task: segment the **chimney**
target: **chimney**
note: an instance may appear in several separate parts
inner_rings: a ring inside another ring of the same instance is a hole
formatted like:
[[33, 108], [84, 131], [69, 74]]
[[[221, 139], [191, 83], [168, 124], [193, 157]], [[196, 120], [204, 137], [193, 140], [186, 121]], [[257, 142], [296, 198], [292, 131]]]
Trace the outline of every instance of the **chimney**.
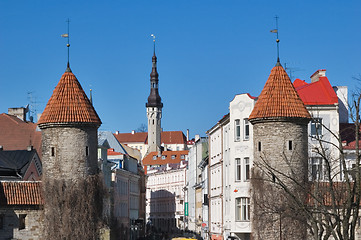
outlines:
[[187, 129], [186, 136], [186, 140], [189, 141], [189, 129]]
[[198, 135], [195, 135], [195, 142], [196, 142], [200, 139], [200, 135], [196, 134]]
[[33, 150], [33, 145], [32, 147], [31, 145], [27, 147], [27, 151], [29, 151], [29, 152]]
[[319, 77], [324, 77], [326, 72], [326, 69], [322, 69], [318, 70], [314, 73], [312, 74], [310, 78], [311, 78], [311, 83], [319, 81]]
[[8, 114], [11, 115], [15, 116], [22, 120], [22, 121], [26, 121], [26, 113], [28, 112], [28, 108], [21, 107], [19, 108], [8, 108]]
[[131, 134], [132, 132], [133, 136], [135, 134], [135, 130], [132, 130]]
[[116, 135], [120, 134], [119, 133], [119, 131], [116, 131]]

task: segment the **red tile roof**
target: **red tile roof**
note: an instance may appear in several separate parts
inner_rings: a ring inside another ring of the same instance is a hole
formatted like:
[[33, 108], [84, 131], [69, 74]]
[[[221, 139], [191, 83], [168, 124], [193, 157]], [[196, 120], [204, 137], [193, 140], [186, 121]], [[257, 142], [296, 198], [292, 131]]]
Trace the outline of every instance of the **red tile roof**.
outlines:
[[42, 205], [44, 204], [42, 192], [41, 182], [37, 182], [15, 181], [2, 181], [0, 184], [0, 206], [9, 205]]
[[[188, 155], [189, 150], [185, 150], [181, 151], [164, 151], [160, 157], [158, 157], [158, 152], [153, 152], [149, 153], [146, 157], [144, 157], [142, 161], [143, 165], [143, 166], [152, 165], [164, 165], [168, 163], [179, 163], [186, 158], [185, 156]], [[184, 155], [184, 158], [182, 160], [181, 156]], [[155, 159], [152, 158], [155, 156]], [[173, 155], [174, 157], [174, 158], [172, 157]], [[164, 160], [163, 158], [164, 155]]]
[[311, 117], [309, 113], [306, 109], [304, 104], [294, 88], [290, 79], [286, 72], [282, 66], [277, 64], [271, 71], [271, 73], [259, 97], [249, 118], [250, 120], [280, 118], [299, 118], [310, 119]]
[[295, 80], [293, 84], [295, 88], [305, 105], [333, 105], [338, 103], [338, 98], [327, 77], [325, 76], [320, 76], [318, 81], [310, 83], [306, 83], [305, 81], [298, 79]]
[[52, 95], [47, 104], [44, 111], [39, 119], [38, 124], [55, 123], [88, 123], [100, 125], [101, 121], [96, 112], [85, 93], [75, 75], [71, 72], [65, 72], [62, 76], [58, 84], [55, 88]]
[[37, 126], [35, 123], [24, 121], [14, 116], [5, 113], [1, 113], [0, 116], [0, 144], [4, 150], [26, 150], [29, 145], [32, 145], [37, 151], [39, 156], [41, 157], [41, 132], [36, 130]]
[[[143, 143], [147, 144], [147, 140], [148, 134], [147, 132], [138, 132], [134, 133], [115, 133], [114, 135], [119, 142], [122, 143]], [[161, 132], [161, 142], [165, 144], [186, 144], [186, 138], [182, 131], [163, 131], [165, 132]]]
[[148, 134], [147, 132], [137, 132], [135, 133], [115, 133], [114, 135], [118, 141], [118, 142], [123, 143], [146, 143]]

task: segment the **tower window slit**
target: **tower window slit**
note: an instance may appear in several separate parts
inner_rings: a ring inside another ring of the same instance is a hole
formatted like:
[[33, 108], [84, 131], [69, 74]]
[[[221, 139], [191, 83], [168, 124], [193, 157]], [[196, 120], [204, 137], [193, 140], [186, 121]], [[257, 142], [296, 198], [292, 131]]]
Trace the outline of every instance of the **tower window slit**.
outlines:
[[90, 147], [86, 146], [86, 156], [90, 155], [89, 154], [89, 148]]
[[292, 147], [292, 141], [290, 141], [289, 140], [288, 145], [289, 150], [292, 150], [293, 145]]
[[55, 148], [53, 147], [51, 147], [51, 156], [55, 156]]
[[258, 151], [261, 151], [261, 142], [258, 142]]

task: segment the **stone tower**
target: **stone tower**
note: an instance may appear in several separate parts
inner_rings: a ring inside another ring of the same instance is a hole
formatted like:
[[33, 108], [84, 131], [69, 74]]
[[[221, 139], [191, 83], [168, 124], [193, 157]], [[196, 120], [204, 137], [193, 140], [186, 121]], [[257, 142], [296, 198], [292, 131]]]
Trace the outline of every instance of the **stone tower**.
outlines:
[[150, 75], [150, 94], [148, 98], [148, 102], [146, 103], [148, 123], [148, 153], [157, 151], [160, 152], [161, 148], [161, 122], [163, 102], [162, 104], [161, 99], [158, 89], [158, 85], [159, 79], [158, 81], [157, 62], [157, 58], [155, 54], [155, 49], [152, 59], [152, 71]]
[[[70, 230], [74, 239], [95, 239], [96, 234], [96, 229], [98, 210], [93, 210], [98, 206], [95, 206], [96, 193], [99, 191], [98, 186], [99, 182], [96, 178], [98, 172], [97, 161], [97, 129], [101, 125], [101, 121], [77, 79], [71, 70], [68, 62], [68, 67], [55, 88], [38, 122], [38, 125], [42, 132], [42, 144], [43, 184], [45, 201], [44, 210], [45, 239], [49, 237], [52, 233], [58, 237], [50, 239], [70, 239], [69, 232]], [[77, 235], [77, 229], [82, 229], [82, 235]]]
[[46, 106], [38, 122], [38, 126], [42, 131], [43, 176], [42, 177], [63, 180], [74, 180], [97, 173], [97, 128], [101, 125], [101, 121], [77, 79], [68, 65], [66, 71], [61, 78]]
[[[248, 120], [253, 124], [254, 146], [254, 159], [251, 184], [252, 208], [252, 229], [253, 239], [306, 239], [305, 217], [297, 212], [297, 205], [290, 196], [294, 195], [303, 204], [306, 199], [306, 192], [303, 188], [307, 185], [308, 141], [307, 125], [311, 117], [293, 86], [289, 77], [279, 61], [273, 69], [260, 95]], [[290, 194], [285, 195], [285, 187]]]

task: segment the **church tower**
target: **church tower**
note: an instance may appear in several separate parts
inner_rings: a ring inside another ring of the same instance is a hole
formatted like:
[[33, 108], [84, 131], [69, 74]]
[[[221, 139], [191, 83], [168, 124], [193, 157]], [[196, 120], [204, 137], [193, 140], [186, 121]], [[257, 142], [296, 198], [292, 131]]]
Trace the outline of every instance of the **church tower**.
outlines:
[[296, 200], [302, 205], [306, 200], [306, 190], [308, 173], [307, 169], [308, 157], [308, 140], [307, 125], [311, 117], [293, 86], [291, 80], [278, 60], [269, 77], [248, 120], [253, 124], [254, 138], [254, 158], [251, 181], [252, 211], [252, 229], [253, 239], [306, 239], [306, 232], [305, 217], [298, 213]]
[[150, 75], [150, 94], [148, 98], [148, 102], [146, 103], [148, 123], [148, 153], [158, 151], [156, 152], [161, 152], [161, 122], [163, 102], [162, 104], [161, 99], [158, 89], [158, 85], [159, 79], [158, 81], [157, 62], [157, 58], [155, 52], [155, 44], [154, 46], [154, 53], [152, 59], [152, 71]]
[[97, 138], [97, 129], [101, 125], [101, 121], [77, 79], [71, 70], [68, 63], [67, 68], [54, 90], [38, 122], [39, 127], [42, 133], [42, 143], [43, 185], [45, 202], [44, 207], [44, 239], [69, 239], [97, 239], [97, 226], [101, 216], [102, 202], [100, 194], [101, 189], [101, 181], [98, 177], [97, 152], [98, 143]]

